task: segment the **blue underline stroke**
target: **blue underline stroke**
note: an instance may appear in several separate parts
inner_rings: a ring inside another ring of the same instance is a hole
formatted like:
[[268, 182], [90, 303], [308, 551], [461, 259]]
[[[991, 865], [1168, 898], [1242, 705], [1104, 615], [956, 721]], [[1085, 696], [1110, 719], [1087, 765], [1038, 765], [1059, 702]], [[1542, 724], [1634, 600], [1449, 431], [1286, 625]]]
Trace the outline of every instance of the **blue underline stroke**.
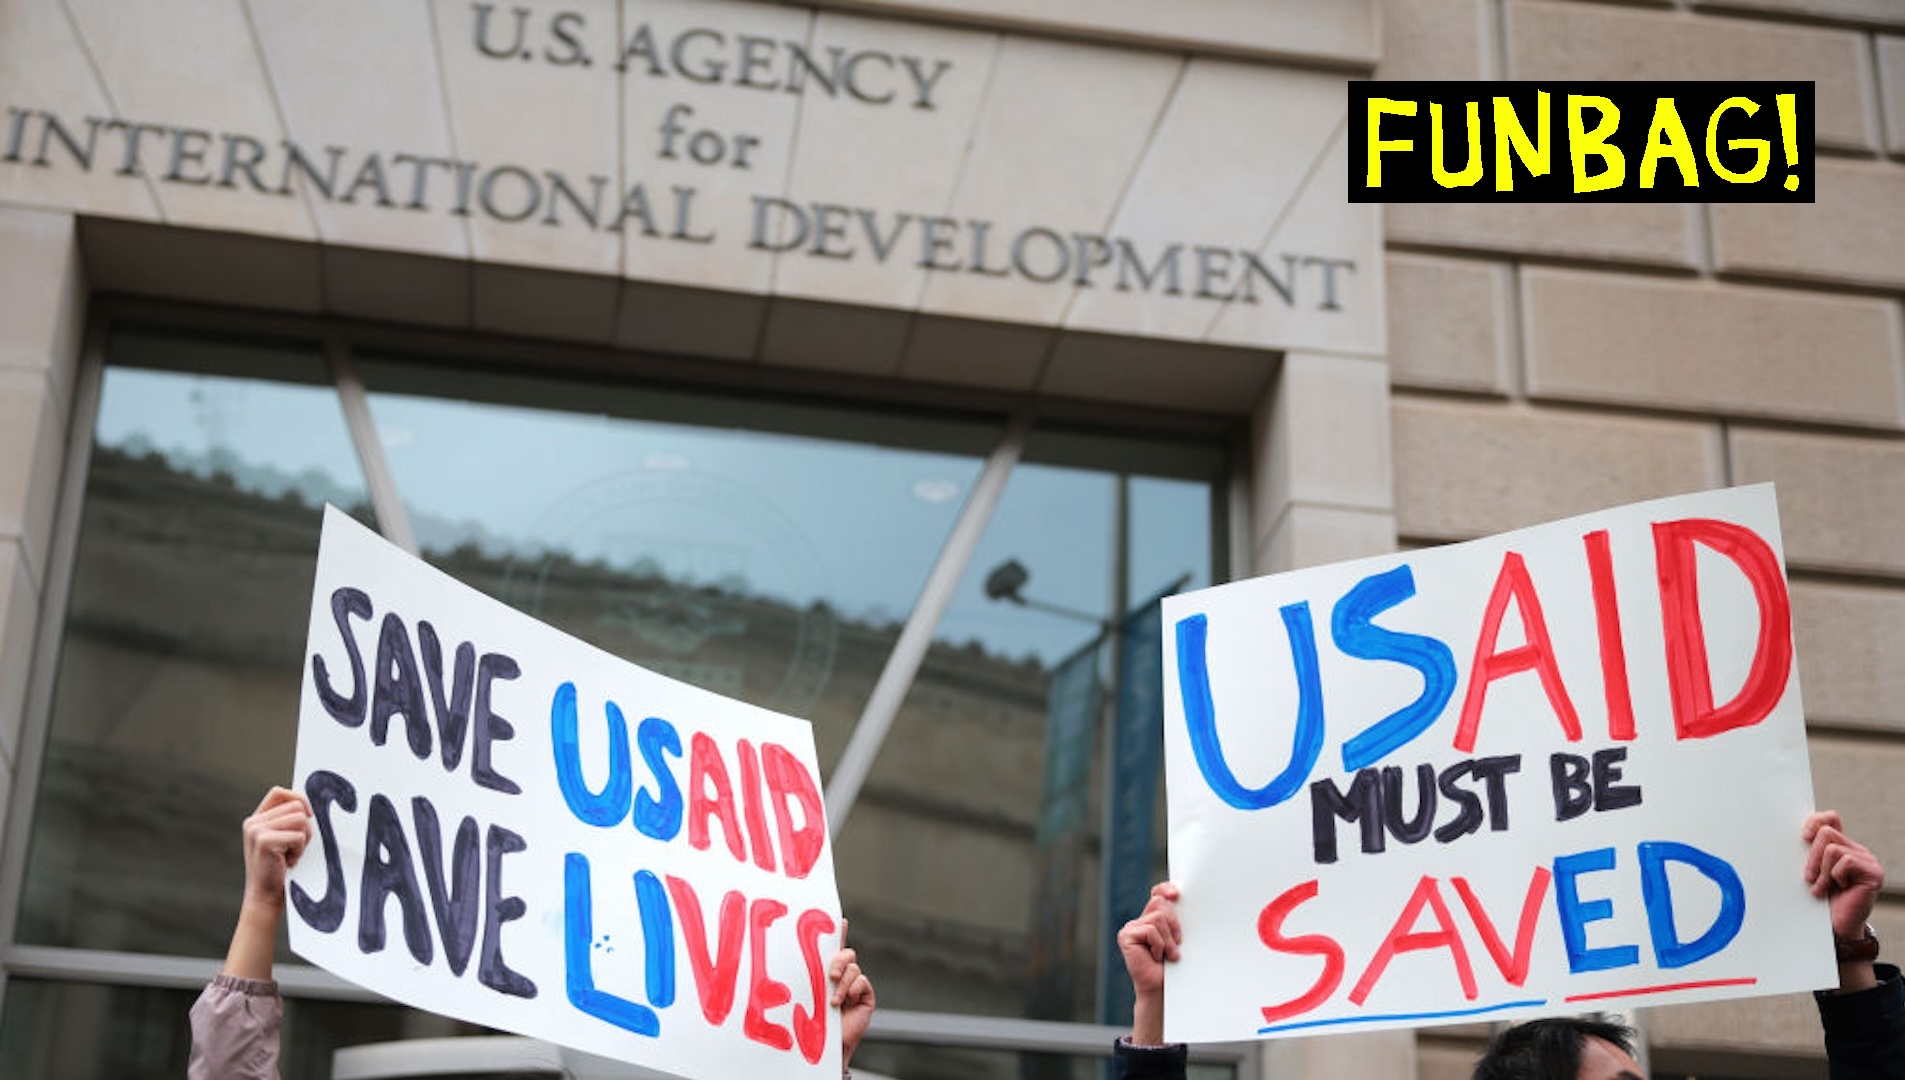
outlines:
[[1542, 1006], [1548, 1004], [1545, 999], [1509, 1002], [1474, 1008], [1444, 1011], [1344, 1017], [1260, 1027], [1256, 1033], [1260, 1035], [1284, 1031], [1349, 1024], [1418, 1020], [1470, 1016], [1523, 1007]]

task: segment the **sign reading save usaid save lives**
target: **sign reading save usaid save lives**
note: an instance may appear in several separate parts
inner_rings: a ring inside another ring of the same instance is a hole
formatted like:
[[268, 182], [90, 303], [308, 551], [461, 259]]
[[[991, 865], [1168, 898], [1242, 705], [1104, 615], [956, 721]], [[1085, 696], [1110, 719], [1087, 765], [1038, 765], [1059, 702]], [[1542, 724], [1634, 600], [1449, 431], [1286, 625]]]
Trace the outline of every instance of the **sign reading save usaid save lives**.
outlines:
[[1476, 541], [1234, 583], [1164, 601], [1166, 742], [1172, 877], [1182, 886], [1183, 960], [1167, 969], [1166, 1034], [1175, 1041], [1226, 1040], [1607, 1009], [1819, 988], [1837, 981], [1826, 909], [1803, 885], [1802, 819], [1813, 807], [1776, 507], [1770, 484], [1653, 501]]
[[688, 1076], [838, 1076], [838, 1014], [829, 1008], [825, 964], [840, 940], [839, 908], [810, 724], [677, 683], [617, 659], [490, 599], [396, 549], [334, 508], [325, 509], [300, 709], [296, 780], [316, 812], [316, 838], [289, 879], [291, 945], [299, 955], [341, 976], [415, 1007]]

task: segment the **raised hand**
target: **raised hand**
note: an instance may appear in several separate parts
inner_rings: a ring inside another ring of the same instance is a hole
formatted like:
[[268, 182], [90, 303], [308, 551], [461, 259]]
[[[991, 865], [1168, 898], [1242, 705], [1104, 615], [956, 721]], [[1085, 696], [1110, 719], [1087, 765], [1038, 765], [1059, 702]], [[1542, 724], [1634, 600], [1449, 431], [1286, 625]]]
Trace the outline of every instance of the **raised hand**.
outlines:
[[1126, 923], [1116, 937], [1135, 992], [1132, 1044], [1141, 1046], [1162, 1044], [1164, 963], [1178, 959], [1182, 932], [1175, 905], [1180, 896], [1179, 888], [1171, 881], [1154, 885], [1146, 907], [1138, 917]]
[[[867, 1030], [876, 1006], [876, 999], [872, 984], [858, 964], [856, 951], [842, 946], [829, 961], [828, 974], [834, 988], [831, 1003], [841, 1009], [841, 1030], [842, 1064], [846, 1065]], [[842, 941], [845, 939], [844, 919]]]

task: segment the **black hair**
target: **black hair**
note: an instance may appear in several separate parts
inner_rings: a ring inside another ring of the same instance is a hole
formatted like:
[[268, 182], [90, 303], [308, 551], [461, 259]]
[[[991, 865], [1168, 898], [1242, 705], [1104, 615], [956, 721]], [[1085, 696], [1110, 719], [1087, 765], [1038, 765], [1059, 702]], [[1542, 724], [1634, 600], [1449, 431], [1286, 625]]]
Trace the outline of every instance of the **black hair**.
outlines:
[[1577, 1080], [1585, 1039], [1599, 1038], [1632, 1055], [1634, 1030], [1616, 1023], [1581, 1018], [1545, 1018], [1524, 1023], [1499, 1033], [1474, 1069], [1471, 1080]]

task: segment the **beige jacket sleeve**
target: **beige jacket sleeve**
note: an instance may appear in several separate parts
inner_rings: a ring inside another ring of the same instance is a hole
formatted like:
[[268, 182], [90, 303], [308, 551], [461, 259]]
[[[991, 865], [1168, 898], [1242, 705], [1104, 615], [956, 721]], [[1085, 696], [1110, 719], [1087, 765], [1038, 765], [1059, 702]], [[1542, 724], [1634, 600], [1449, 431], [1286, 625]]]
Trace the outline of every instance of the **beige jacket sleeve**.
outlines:
[[190, 1011], [192, 1041], [187, 1080], [277, 1080], [283, 1003], [274, 981], [246, 979], [220, 974], [205, 989]]

